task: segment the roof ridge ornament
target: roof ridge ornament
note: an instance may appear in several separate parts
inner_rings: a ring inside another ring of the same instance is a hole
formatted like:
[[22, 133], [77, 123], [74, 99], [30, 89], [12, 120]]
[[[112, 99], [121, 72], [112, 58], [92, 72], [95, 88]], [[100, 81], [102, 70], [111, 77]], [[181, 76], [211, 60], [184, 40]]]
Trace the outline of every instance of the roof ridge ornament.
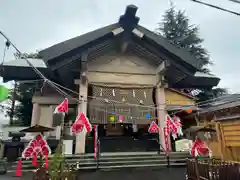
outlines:
[[119, 20], [119, 24], [126, 30], [126, 29], [130, 31], [131, 31], [135, 28], [138, 23], [140, 19], [140, 18], [136, 16], [136, 14], [138, 7], [134, 5], [128, 5], [126, 8], [124, 15], [121, 15]]

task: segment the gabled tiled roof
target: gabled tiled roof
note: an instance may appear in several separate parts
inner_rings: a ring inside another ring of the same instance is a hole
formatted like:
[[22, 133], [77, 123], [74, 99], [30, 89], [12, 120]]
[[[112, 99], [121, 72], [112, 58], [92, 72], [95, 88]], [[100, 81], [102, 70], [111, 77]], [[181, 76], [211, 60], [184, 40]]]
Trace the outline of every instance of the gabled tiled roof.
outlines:
[[161, 36], [139, 25], [138, 24], [139, 18], [135, 16], [137, 10], [137, 6], [132, 5], [127, 6], [125, 14], [121, 16], [119, 22], [117, 23], [106, 26], [85, 34], [79, 36], [60, 43], [52, 46], [43, 50], [39, 52], [40, 57], [42, 57], [45, 62], [52, 59], [56, 58], [62, 55], [75, 49], [80, 48], [89, 43], [97, 40], [100, 38], [112, 33], [113, 30], [121, 26], [124, 29], [135, 28], [144, 34], [144, 37], [154, 42], [156, 46], [158, 46], [166, 52], [171, 54], [176, 57], [181, 61], [188, 64], [188, 65], [197, 70], [199, 70], [201, 66], [201, 61], [196, 58], [189, 53], [186, 49], [180, 49]]

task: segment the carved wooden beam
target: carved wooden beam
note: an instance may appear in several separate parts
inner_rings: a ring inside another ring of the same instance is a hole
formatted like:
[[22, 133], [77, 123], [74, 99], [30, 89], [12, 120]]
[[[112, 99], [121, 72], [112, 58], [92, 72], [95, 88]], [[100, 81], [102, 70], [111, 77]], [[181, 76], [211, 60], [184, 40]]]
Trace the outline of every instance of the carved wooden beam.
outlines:
[[135, 27], [132, 32], [134, 33], [132, 34], [134, 34], [141, 39], [143, 38], [144, 34], [145, 33], [143, 33], [137, 29]]
[[124, 31], [125, 30], [121, 27], [114, 29], [112, 32], [114, 36], [118, 35]]
[[164, 76], [164, 74], [167, 69], [170, 65], [169, 61], [166, 60], [162, 62], [157, 68], [156, 74], [157, 78], [157, 82], [156, 86], [163, 86], [167, 85], [166, 80]]
[[167, 69], [170, 65], [170, 62], [166, 60], [164, 60], [157, 68], [157, 74], [164, 74]]
[[124, 53], [126, 50], [129, 44], [129, 42], [125, 41], [124, 40], [121, 44], [121, 53]]

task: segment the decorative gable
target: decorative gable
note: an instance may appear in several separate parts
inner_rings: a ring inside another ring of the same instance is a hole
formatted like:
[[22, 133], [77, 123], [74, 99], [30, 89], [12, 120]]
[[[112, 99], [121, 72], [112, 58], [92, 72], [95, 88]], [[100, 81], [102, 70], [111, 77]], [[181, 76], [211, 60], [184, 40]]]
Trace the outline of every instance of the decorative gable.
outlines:
[[155, 74], [157, 66], [157, 65], [152, 63], [149, 61], [136, 55], [130, 54], [117, 54], [113, 55], [106, 55], [99, 58], [91, 62], [89, 62], [88, 67], [88, 71], [105, 72], [121, 73], [146, 74]]

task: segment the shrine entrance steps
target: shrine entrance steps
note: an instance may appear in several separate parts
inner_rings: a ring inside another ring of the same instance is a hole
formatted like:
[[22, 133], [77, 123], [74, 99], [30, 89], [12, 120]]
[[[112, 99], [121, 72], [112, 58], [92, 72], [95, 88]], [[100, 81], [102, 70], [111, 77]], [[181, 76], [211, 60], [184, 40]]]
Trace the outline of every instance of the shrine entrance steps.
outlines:
[[[171, 167], [176, 166], [174, 167], [181, 166], [186, 166], [186, 159], [191, 157], [188, 152], [171, 152], [169, 156], [169, 162], [167, 159], [165, 153], [161, 152], [160, 154], [157, 152], [128, 152], [120, 153], [103, 153], [99, 156], [98, 161], [95, 160], [93, 154], [75, 155], [67, 155], [66, 160], [68, 164], [76, 167], [80, 170], [106, 170], [117, 169], [128, 168], [161, 167], [167, 167], [168, 165]], [[22, 162], [22, 168], [23, 172], [28, 172], [34, 169], [31, 160], [26, 160]], [[17, 161], [8, 170], [8, 172], [15, 173], [15, 169], [17, 168]], [[49, 157], [49, 161], [51, 161], [51, 157]]]
[[[168, 166], [168, 161], [166, 157], [165, 153], [151, 152], [128, 152], [124, 153], [102, 153], [100, 158], [99, 159], [99, 169], [116, 169], [127, 168], [156, 167], [164, 167]], [[186, 164], [186, 159], [189, 157], [187, 153], [172, 153], [170, 154], [169, 165], [172, 166], [185, 166]]]

